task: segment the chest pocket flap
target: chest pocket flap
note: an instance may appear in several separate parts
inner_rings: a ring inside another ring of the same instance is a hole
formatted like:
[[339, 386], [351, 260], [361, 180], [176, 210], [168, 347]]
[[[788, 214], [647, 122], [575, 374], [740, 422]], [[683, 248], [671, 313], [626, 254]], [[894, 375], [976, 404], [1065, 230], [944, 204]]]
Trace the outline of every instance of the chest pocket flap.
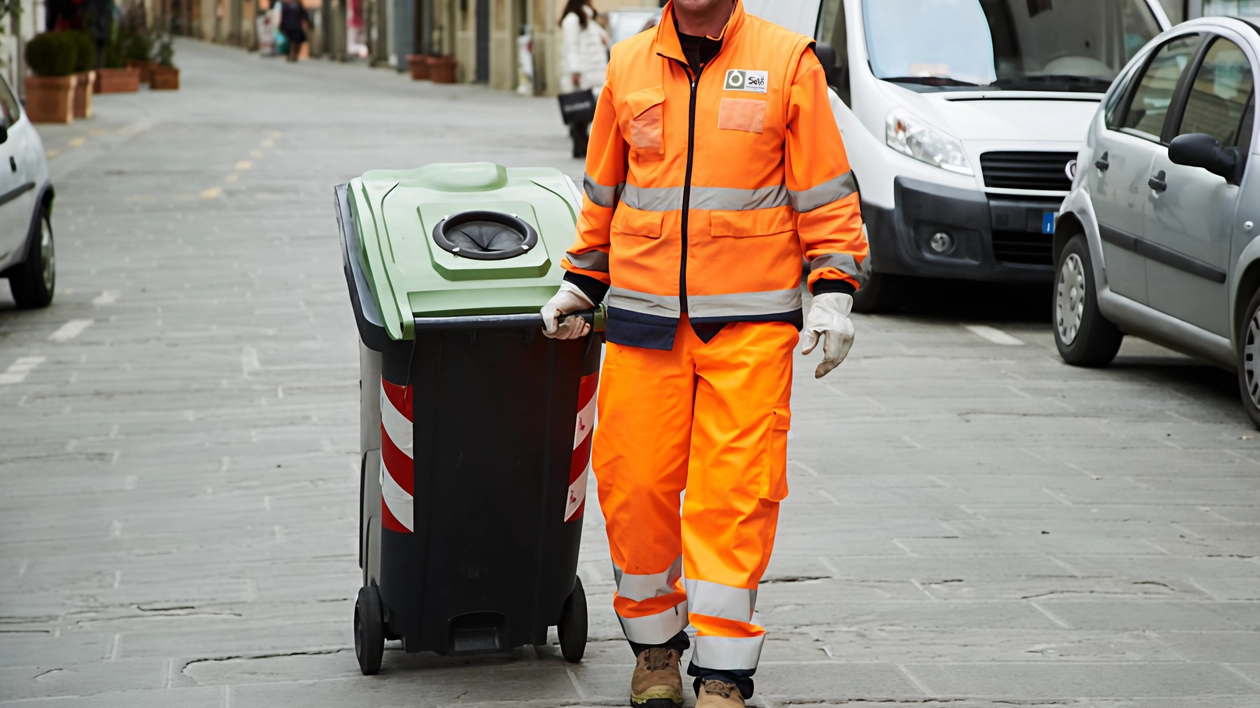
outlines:
[[652, 87], [627, 94], [625, 101], [630, 115], [628, 137], [628, 141], [638, 154], [643, 155], [649, 154], [664, 155], [664, 147], [663, 126], [664, 122], [663, 107], [665, 96], [664, 87]]

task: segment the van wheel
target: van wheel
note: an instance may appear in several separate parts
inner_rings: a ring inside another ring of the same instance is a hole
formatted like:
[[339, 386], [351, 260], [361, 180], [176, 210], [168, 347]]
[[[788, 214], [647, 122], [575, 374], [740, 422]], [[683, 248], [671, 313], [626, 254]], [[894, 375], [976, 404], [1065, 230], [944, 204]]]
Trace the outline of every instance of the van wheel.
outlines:
[[1060, 256], [1057, 265], [1053, 319], [1056, 345], [1063, 360], [1072, 366], [1091, 367], [1106, 366], [1114, 360], [1122, 342], [1123, 334], [1116, 325], [1105, 318], [1098, 308], [1092, 263], [1084, 234], [1078, 234], [1069, 241]]
[[1252, 296], [1247, 308], [1246, 315], [1240, 325], [1239, 338], [1239, 359], [1238, 372], [1239, 382], [1244, 408], [1255, 426], [1260, 429], [1260, 290]]
[[904, 285], [904, 280], [894, 275], [883, 274], [872, 271], [867, 273], [864, 281], [854, 296], [853, 312], [871, 314], [886, 312], [895, 308], [899, 303], [899, 297], [900, 290]]
[[10, 288], [15, 302], [19, 308], [26, 309], [44, 308], [51, 304], [54, 295], [56, 278], [55, 267], [55, 250], [49, 212], [44, 208], [36, 225], [36, 232], [30, 241], [29, 248], [25, 261], [9, 271]]

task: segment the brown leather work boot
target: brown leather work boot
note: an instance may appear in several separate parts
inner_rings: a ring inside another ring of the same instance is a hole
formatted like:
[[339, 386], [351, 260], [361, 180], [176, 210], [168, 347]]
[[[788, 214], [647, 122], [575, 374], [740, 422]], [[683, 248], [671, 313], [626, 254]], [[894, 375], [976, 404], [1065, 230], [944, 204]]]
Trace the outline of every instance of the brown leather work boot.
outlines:
[[735, 685], [718, 680], [705, 680], [702, 685], [698, 697], [696, 708], [745, 708], [745, 703], [739, 688]]
[[638, 654], [632, 681], [632, 690], [631, 705], [643, 708], [676, 708], [683, 703], [682, 685], [679, 667], [681, 654], [678, 650], [662, 648], [651, 648]]

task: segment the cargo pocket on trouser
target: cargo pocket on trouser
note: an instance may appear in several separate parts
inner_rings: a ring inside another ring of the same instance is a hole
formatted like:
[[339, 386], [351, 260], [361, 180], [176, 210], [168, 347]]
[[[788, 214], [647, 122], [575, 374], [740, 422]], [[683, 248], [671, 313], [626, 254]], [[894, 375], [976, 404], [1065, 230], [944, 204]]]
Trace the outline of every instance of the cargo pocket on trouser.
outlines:
[[790, 428], [790, 411], [782, 408], [773, 410], [762, 455], [762, 474], [759, 493], [760, 498], [774, 502], [782, 501], [788, 494], [787, 471], [786, 472], [788, 432]]

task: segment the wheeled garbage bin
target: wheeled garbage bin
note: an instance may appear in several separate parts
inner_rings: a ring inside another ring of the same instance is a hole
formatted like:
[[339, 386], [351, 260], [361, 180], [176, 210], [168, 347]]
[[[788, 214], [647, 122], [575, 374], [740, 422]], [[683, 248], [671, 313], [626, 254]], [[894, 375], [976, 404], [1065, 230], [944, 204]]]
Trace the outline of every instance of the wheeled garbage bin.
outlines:
[[580, 341], [552, 341], [542, 335], [540, 310], [561, 284], [560, 260], [574, 236], [581, 197], [572, 181], [553, 169], [509, 169], [491, 164], [448, 164], [403, 171], [372, 171], [335, 189], [345, 273], [361, 343], [361, 493], [360, 562], [364, 576], [354, 615], [356, 654], [364, 675], [380, 670], [385, 639], [400, 639], [406, 651], [459, 655], [499, 652], [521, 646], [547, 644], [549, 627], [557, 625], [564, 659], [580, 661], [587, 638], [586, 601], [576, 574], [602, 344], [602, 316], [583, 313], [596, 327]]

